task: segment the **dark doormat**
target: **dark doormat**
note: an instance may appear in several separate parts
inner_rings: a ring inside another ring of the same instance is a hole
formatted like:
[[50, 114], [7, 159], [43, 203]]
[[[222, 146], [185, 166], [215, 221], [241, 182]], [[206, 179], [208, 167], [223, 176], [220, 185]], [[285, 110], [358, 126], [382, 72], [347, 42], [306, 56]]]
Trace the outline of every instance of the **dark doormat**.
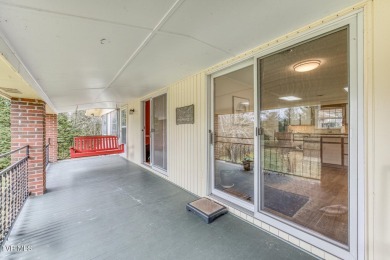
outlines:
[[264, 198], [264, 207], [268, 208], [278, 212], [290, 217], [293, 217], [298, 210], [308, 202], [309, 197], [281, 190], [265, 185], [264, 194], [265, 194]]
[[252, 198], [249, 195], [238, 190], [233, 188], [228, 188], [223, 190], [228, 193], [244, 200], [249, 200]]

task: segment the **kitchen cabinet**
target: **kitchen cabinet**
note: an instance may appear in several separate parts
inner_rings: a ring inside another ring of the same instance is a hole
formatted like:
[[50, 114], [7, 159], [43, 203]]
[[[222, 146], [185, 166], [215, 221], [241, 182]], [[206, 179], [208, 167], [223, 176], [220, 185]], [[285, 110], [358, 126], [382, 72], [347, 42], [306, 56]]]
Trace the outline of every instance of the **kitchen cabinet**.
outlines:
[[322, 136], [321, 139], [321, 160], [323, 164], [327, 164], [341, 166], [347, 166], [348, 164], [348, 140], [347, 136]]
[[348, 166], [349, 162], [349, 156], [348, 152], [349, 154], [348, 145], [348, 138], [343, 138], [343, 155], [344, 165], [347, 166]]

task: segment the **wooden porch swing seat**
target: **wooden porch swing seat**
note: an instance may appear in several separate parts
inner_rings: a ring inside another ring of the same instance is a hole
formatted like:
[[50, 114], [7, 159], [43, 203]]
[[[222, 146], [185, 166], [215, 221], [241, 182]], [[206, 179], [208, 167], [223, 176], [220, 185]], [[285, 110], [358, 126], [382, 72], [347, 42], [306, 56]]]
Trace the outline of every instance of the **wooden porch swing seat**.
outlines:
[[94, 156], [114, 154], [119, 154], [124, 152], [124, 144], [118, 144], [118, 137], [114, 136], [80, 136], [78, 137], [74, 137], [74, 147], [70, 147], [70, 157], [73, 158], [85, 157]]

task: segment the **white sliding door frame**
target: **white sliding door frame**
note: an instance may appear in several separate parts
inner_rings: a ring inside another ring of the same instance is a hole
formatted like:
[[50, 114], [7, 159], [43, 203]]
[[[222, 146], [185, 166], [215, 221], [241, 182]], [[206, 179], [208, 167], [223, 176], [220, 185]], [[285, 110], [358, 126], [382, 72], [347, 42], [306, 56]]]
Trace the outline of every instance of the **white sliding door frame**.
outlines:
[[[314, 246], [343, 259], [364, 259], [365, 253], [364, 247], [365, 243], [365, 157], [364, 142], [365, 144], [364, 121], [364, 72], [363, 31], [364, 25], [362, 8], [345, 16], [324, 24], [284, 42], [276, 44], [252, 55], [249, 59], [213, 73], [209, 75], [208, 104], [208, 121], [209, 139], [209, 183], [208, 188], [210, 193], [248, 210], [254, 212], [255, 218]], [[258, 80], [258, 59], [262, 58], [289, 47], [342, 28], [348, 27], [349, 36], [348, 40], [349, 48], [349, 109], [350, 113], [349, 144], [349, 229], [349, 245], [347, 246], [309, 229], [261, 210], [261, 203], [262, 181], [260, 177], [261, 164], [260, 141], [261, 137], [259, 133], [260, 122], [259, 118], [260, 110], [260, 88]], [[215, 190], [214, 168], [214, 78], [250, 65], [254, 65], [254, 98], [258, 101], [254, 103], [255, 119], [254, 126], [255, 130], [254, 143], [254, 205], [250, 204], [216, 189]]]
[[[128, 150], [127, 144], [128, 140], [128, 125], [127, 127], [128, 120], [128, 116], [129, 110], [128, 112], [128, 107], [129, 106], [125, 105], [120, 108], [119, 125], [118, 123], [119, 127], [120, 137], [121, 143], [123, 143], [123, 128], [127, 129], [125, 130], [126, 133], [124, 145], [125, 151], [125, 158], [127, 158], [127, 154], [128, 154], [127, 150]], [[122, 126], [122, 111], [124, 111], [125, 117], [125, 124], [126, 125]]]
[[[167, 105], [168, 97], [167, 93], [162, 93], [151, 98], [150, 117], [151, 118], [150, 122], [151, 130], [150, 134], [151, 138], [150, 143], [151, 141], [151, 152], [150, 150], [151, 156], [151, 165], [153, 169], [165, 175], [167, 175], [167, 169], [165, 169], [156, 164], [155, 163], [155, 159], [154, 155], [155, 149], [155, 142], [156, 138], [155, 134], [155, 130], [154, 125], [155, 127], [154, 116], [155, 116], [154, 111], [154, 107], [155, 105], [154, 100], [158, 97], [164, 96], [165, 94], [165, 100], [166, 104], [165, 115], [167, 121], [168, 112], [168, 108]], [[165, 138], [167, 138], [167, 131], [166, 134]], [[167, 157], [167, 154], [163, 155]], [[167, 145], [169, 144], [165, 141]]]
[[[254, 210], [254, 204], [247, 202], [220, 190], [215, 189], [215, 182], [214, 145], [215, 132], [214, 125], [215, 127], [214, 120], [215, 105], [214, 98], [214, 79], [216, 78], [237, 70], [253, 65], [253, 58], [248, 60], [244, 61], [237, 64], [228, 68], [218, 72], [211, 75], [210, 90], [210, 110], [209, 114], [210, 118], [210, 130], [212, 135], [211, 140], [209, 143], [209, 150], [210, 156], [209, 170], [211, 174], [210, 182], [210, 186], [209, 188], [212, 194], [229, 201], [244, 208], [253, 212]], [[254, 201], [256, 204], [256, 191]], [[256, 88], [255, 84], [252, 88]], [[254, 170], [254, 175], [256, 175], [255, 172]]]
[[[150, 167], [157, 172], [162, 174], [166, 176], [168, 176], [168, 169], [166, 170], [156, 165], [154, 165], [154, 133], [153, 129], [154, 121], [154, 116], [153, 112], [154, 104], [153, 100], [157, 97], [164, 95], [166, 95], [166, 101], [168, 105], [168, 95], [166, 91], [162, 92], [147, 98], [141, 100], [142, 113], [141, 113], [143, 125], [142, 123], [141, 128], [142, 135], [143, 137], [141, 141], [142, 143], [141, 147], [142, 147], [141, 151], [142, 155], [142, 164], [148, 167]], [[150, 116], [149, 121], [150, 130], [149, 128], [150, 134], [149, 140], [150, 144], [150, 159], [149, 163], [146, 162], [145, 137], [145, 131], [144, 131], [146, 126], [145, 117], [145, 105], [147, 101], [150, 101]], [[169, 120], [168, 117], [168, 107], [167, 107], [165, 112], [166, 114], [167, 120]], [[168, 138], [168, 135], [165, 137]]]
[[[262, 58], [289, 47], [336, 30], [343, 27], [348, 27], [349, 37], [348, 41], [349, 47], [349, 105], [350, 109], [349, 142], [349, 241], [349, 246], [344, 245], [327, 237], [289, 221], [268, 213], [261, 210], [261, 203], [260, 198], [255, 205], [255, 209], [254, 214], [256, 218], [276, 228], [323, 250], [329, 252], [343, 259], [356, 259], [365, 258], [363, 253], [358, 254], [357, 244], [362, 245], [364, 240], [364, 231], [358, 234], [358, 230], [364, 230], [364, 227], [357, 225], [365, 222], [360, 219], [364, 218], [364, 203], [358, 204], [358, 194], [364, 194], [364, 133], [363, 87], [363, 13], [359, 11], [353, 14], [317, 28], [298, 37], [263, 51], [254, 57], [255, 72], [258, 70], [258, 59]], [[256, 165], [260, 166], [262, 156], [259, 148], [260, 146], [261, 136], [257, 136], [256, 145], [259, 152]], [[256, 95], [260, 107], [260, 85], [258, 81], [258, 77], [255, 77]], [[262, 179], [259, 177], [257, 181], [255, 190], [262, 192]], [[260, 127], [259, 114], [256, 117], [256, 126]], [[258, 176], [260, 173], [260, 167], [257, 170]], [[259, 106], [256, 111], [259, 113]], [[258, 198], [262, 197], [258, 194]]]

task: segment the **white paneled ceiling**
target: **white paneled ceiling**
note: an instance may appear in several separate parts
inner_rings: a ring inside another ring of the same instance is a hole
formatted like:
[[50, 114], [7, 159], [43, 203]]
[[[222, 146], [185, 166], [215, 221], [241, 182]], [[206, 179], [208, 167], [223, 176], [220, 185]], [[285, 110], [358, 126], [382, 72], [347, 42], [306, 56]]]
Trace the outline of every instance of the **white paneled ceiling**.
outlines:
[[78, 107], [83, 109], [92, 108], [111, 108], [165, 86], [178, 80], [263, 43], [359, 2], [359, 0], [335, 0], [323, 1], [301, 0], [213, 0], [105, 0], [66, 0], [0, 0], [0, 34], [30, 72], [37, 84], [46, 94], [50, 102], [58, 112], [73, 111]]

